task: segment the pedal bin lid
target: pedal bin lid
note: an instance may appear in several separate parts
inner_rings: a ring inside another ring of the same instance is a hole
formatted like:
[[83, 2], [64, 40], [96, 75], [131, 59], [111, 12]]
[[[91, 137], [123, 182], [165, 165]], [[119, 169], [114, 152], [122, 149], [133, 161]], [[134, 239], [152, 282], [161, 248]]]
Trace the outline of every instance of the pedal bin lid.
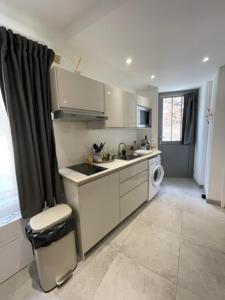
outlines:
[[66, 204], [59, 204], [51, 208], [49, 208], [38, 214], [32, 217], [29, 222], [31, 228], [33, 232], [41, 232], [46, 230], [52, 227], [57, 224], [62, 222], [68, 218], [72, 213], [72, 211], [71, 207]]

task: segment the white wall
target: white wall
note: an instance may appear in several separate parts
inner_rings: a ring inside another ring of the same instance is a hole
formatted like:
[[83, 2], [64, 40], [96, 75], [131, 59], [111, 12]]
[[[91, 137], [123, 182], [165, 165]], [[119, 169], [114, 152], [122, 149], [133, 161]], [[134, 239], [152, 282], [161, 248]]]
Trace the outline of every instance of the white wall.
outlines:
[[209, 126], [208, 141], [207, 150], [206, 165], [205, 184], [205, 188], [207, 199], [214, 201], [218, 201], [224, 204], [224, 200], [225, 166], [225, 66], [221, 66], [219, 70], [214, 79], [213, 84], [213, 88], [211, 105], [211, 109], [213, 113], [213, 119]]
[[158, 147], [158, 88], [156, 87], [147, 87], [145, 88], [136, 90], [137, 94], [147, 97], [151, 99], [152, 109], [152, 122], [151, 139], [151, 143]]
[[199, 185], [204, 185], [205, 169], [206, 152], [207, 148], [208, 128], [208, 123], [206, 119], [206, 117], [207, 109], [210, 108], [211, 97], [212, 91], [212, 81], [208, 81], [207, 83], [202, 86], [199, 90], [198, 110], [197, 125], [197, 131], [195, 148], [194, 169], [194, 178]]

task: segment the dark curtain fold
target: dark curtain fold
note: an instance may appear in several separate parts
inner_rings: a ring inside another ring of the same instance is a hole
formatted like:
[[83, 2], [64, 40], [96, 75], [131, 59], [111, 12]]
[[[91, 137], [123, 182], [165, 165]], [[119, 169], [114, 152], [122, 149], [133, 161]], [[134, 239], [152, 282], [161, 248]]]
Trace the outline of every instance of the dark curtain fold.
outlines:
[[197, 113], [197, 109], [198, 95], [197, 91], [192, 91], [194, 92], [186, 93], [184, 95], [184, 103], [183, 114], [182, 133], [182, 143], [185, 145], [190, 145], [195, 143], [196, 129]]
[[65, 197], [61, 180], [58, 170], [58, 165], [56, 156], [53, 126], [51, 116], [50, 71], [54, 56], [53, 50], [49, 49], [45, 46], [26, 38], [3, 27], [0, 27], [0, 85], [3, 98], [9, 119], [11, 130], [14, 152], [16, 173], [21, 213], [24, 218], [30, 217], [42, 211], [45, 206], [51, 207], [58, 203], [65, 202]]

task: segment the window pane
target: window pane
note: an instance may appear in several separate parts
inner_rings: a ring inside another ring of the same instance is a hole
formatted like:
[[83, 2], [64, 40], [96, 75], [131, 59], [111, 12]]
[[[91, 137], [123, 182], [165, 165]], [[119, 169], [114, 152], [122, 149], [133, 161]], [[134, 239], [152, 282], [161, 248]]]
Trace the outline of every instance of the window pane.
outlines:
[[173, 97], [172, 120], [172, 141], [181, 141], [182, 127], [182, 120], [183, 102], [183, 97]]
[[172, 98], [163, 98], [163, 112], [162, 129], [162, 141], [171, 141], [172, 135], [172, 124], [171, 120], [172, 116]]
[[9, 123], [2, 97], [0, 92], [0, 147], [1, 151], [0, 160], [0, 205], [1, 209], [0, 210], [0, 226], [4, 225], [12, 221], [16, 218], [20, 217], [19, 205], [16, 180], [15, 173], [14, 161], [12, 145], [10, 128], [9, 127]]

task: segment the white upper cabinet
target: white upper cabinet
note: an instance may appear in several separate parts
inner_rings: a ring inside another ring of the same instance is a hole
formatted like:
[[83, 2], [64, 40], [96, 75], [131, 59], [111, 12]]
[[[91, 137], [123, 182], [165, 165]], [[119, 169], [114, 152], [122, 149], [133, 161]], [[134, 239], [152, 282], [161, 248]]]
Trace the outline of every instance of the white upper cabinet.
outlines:
[[137, 97], [137, 105], [143, 106], [149, 108], [153, 107], [152, 106], [151, 99], [140, 95], [135, 96]]
[[124, 108], [123, 112], [124, 118], [124, 127], [129, 127], [133, 128], [137, 127], [137, 108], [136, 95], [132, 93], [124, 91], [124, 100], [123, 98], [124, 104]]
[[123, 90], [117, 87], [111, 86], [105, 84], [105, 113], [108, 117], [106, 124], [107, 127], [133, 127], [133, 128], [137, 126], [137, 112], [136, 95], [132, 93]]
[[100, 82], [94, 80], [83, 76], [78, 73], [68, 71], [64, 69], [57, 67], [53, 67], [50, 74], [51, 76], [52, 105], [53, 112], [62, 108], [69, 108], [89, 111], [100, 112], [104, 112], [104, 84]]
[[124, 123], [123, 112], [124, 111], [123, 104], [123, 91], [119, 88], [107, 85], [105, 85], [105, 113], [108, 117], [108, 119], [106, 122], [106, 126], [109, 127], [124, 127]]

